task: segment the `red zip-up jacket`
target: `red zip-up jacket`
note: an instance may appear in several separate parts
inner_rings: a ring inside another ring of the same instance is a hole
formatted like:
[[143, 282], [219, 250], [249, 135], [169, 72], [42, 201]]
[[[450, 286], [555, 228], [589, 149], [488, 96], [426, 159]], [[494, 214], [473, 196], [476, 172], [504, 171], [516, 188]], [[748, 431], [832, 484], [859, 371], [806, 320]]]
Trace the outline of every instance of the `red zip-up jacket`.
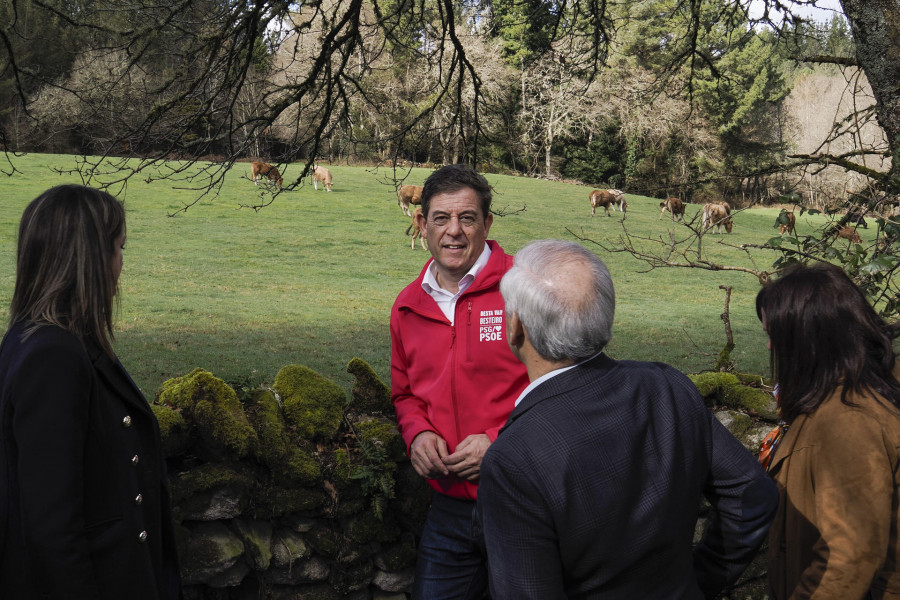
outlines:
[[[392, 309], [390, 323], [392, 346], [391, 370], [392, 396], [400, 430], [408, 450], [415, 437], [425, 431], [434, 431], [447, 442], [449, 452], [453, 453], [459, 443], [471, 434], [487, 434], [493, 443], [514, 406], [515, 401], [529, 382], [525, 366], [511, 353], [506, 340], [506, 318], [503, 299], [499, 290], [500, 279], [513, 264], [513, 257], [506, 254], [496, 242], [488, 240], [491, 254], [488, 262], [472, 284], [458, 299], [455, 311], [455, 324], [451, 325], [433, 298], [422, 289], [422, 281], [431, 261], [426, 264], [418, 278], [400, 293]], [[428, 482], [436, 491], [453, 497], [476, 500], [477, 485], [452, 475]]]

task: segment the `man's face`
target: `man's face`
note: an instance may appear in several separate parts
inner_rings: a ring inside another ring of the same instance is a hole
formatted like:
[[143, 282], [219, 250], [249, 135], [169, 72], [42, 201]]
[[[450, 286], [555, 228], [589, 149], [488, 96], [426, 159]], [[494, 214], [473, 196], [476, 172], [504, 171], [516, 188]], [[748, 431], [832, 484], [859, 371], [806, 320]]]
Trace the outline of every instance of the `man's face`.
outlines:
[[475, 263], [483, 250], [492, 221], [492, 215], [483, 216], [481, 208], [481, 203], [477, 193], [471, 188], [466, 187], [453, 192], [437, 194], [431, 198], [428, 217], [418, 214], [417, 223], [425, 238], [429, 249], [435, 261], [438, 283], [445, 289], [452, 292], [457, 291], [459, 281]]

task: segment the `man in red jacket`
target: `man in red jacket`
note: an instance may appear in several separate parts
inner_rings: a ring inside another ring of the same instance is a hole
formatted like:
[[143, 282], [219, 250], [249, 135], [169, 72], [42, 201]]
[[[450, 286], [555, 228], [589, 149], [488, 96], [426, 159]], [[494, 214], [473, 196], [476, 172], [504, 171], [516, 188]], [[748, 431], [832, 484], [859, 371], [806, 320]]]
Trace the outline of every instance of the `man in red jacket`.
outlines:
[[527, 371], [508, 348], [503, 300], [498, 288], [500, 280], [513, 261], [496, 242], [486, 240], [493, 219], [490, 212], [491, 188], [483, 176], [460, 164], [439, 169], [425, 181], [417, 223], [433, 256], [416, 280], [400, 293], [391, 311], [392, 358], [391, 363], [392, 395], [400, 429], [416, 472], [427, 480], [435, 493], [419, 546], [413, 600], [481, 598], [488, 582], [486, 565], [473, 530], [473, 513], [482, 458], [513, 408], [515, 400], [528, 383]]

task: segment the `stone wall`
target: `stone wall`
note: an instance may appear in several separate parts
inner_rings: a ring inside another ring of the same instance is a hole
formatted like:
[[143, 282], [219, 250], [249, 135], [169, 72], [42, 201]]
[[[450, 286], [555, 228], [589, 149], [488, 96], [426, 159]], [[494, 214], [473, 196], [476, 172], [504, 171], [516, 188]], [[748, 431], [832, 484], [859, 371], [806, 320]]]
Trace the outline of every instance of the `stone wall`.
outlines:
[[[271, 389], [247, 389], [229, 385], [201, 368], [164, 383], [152, 405], [160, 424], [167, 459], [186, 600], [213, 599], [406, 600], [413, 578], [417, 537], [425, 519], [429, 489], [412, 469], [396, 428], [389, 390], [365, 362], [354, 358], [347, 368], [357, 379], [349, 398], [341, 387], [304, 366], [288, 365], [279, 372]], [[733, 375], [715, 373], [692, 377], [718, 418], [754, 451], [776, 417], [770, 394]], [[733, 598], [764, 598], [764, 560], [747, 571]], [[698, 540], [706, 521], [702, 515], [697, 527]]]

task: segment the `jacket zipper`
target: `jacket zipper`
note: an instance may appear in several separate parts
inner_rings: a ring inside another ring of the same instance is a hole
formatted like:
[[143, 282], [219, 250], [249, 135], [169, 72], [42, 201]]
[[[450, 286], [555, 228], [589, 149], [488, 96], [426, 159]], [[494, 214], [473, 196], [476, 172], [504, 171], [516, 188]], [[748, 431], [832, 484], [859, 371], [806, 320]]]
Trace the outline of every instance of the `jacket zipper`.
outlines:
[[467, 325], [465, 334], [466, 342], [466, 361], [470, 364], [472, 360], [471, 351], [472, 335], [473, 335], [471, 327], [471, 318], [473, 305], [471, 300], [469, 300], [467, 308], [467, 320], [466, 325]]

